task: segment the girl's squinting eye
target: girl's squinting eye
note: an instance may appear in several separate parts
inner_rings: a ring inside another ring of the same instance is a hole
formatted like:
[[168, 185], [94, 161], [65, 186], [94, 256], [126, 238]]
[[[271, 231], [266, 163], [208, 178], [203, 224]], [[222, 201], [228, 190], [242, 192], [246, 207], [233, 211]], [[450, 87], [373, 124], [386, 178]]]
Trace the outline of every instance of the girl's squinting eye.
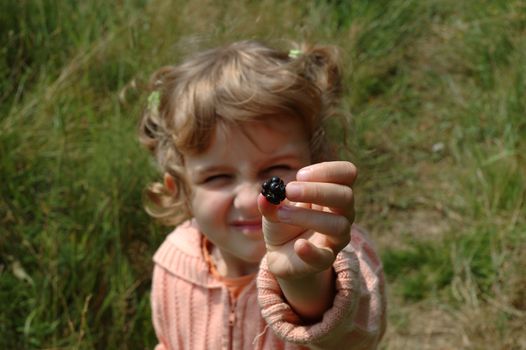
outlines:
[[202, 182], [202, 183], [206, 184], [209, 183], [215, 183], [215, 182], [228, 180], [230, 177], [230, 175], [226, 174], [217, 174], [206, 177]]

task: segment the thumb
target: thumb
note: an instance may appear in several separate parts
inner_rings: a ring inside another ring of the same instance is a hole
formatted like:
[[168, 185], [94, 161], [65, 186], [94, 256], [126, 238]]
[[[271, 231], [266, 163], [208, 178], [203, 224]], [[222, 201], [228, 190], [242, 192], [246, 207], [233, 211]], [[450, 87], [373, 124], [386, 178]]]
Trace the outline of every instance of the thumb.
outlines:
[[260, 193], [258, 196], [257, 200], [258, 208], [262, 216], [266, 219], [272, 222], [278, 222], [279, 220], [277, 216], [277, 213], [278, 209], [282, 204], [275, 205], [271, 203]]
[[274, 205], [267, 201], [265, 197], [260, 193], [257, 200], [259, 210], [262, 215], [262, 227], [265, 241], [267, 245], [276, 246], [282, 245], [291, 240], [303, 232], [305, 229], [300, 227], [283, 223], [279, 219], [277, 213], [281, 207], [287, 205], [287, 200], [277, 205]]

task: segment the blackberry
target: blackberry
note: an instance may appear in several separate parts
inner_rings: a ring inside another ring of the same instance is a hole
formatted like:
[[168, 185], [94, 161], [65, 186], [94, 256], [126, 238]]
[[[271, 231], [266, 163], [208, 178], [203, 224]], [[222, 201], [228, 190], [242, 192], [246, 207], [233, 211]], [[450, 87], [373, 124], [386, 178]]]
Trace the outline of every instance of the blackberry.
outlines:
[[276, 176], [275, 176], [265, 181], [262, 185], [262, 190], [261, 192], [270, 203], [277, 205], [286, 198], [285, 187], [283, 180]]

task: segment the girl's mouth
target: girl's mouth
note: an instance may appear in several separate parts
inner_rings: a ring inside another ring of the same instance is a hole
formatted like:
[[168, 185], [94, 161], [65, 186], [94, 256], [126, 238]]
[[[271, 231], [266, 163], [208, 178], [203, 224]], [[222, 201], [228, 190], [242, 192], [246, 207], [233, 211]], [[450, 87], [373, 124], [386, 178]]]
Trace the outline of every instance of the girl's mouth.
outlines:
[[236, 230], [249, 237], [250, 238], [258, 239], [258, 240], [262, 238], [262, 220], [238, 220], [233, 222], [232, 222], [231, 226]]
[[262, 221], [260, 220], [249, 220], [245, 221], [234, 221], [231, 225], [237, 228], [257, 229], [261, 229], [262, 225]]

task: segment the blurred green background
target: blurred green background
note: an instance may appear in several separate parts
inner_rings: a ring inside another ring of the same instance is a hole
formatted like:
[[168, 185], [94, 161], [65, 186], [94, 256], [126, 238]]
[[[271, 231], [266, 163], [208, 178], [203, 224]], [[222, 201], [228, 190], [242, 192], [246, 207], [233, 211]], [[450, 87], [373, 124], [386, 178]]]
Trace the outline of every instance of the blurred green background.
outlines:
[[526, 3], [522, 0], [421, 0], [211, 1], [126, 0], [114, 1], [26, 1], [2, 0], [0, 10], [0, 349], [146, 349], [156, 344], [149, 311], [151, 256], [169, 229], [155, 224], [142, 210], [141, 190], [158, 176], [146, 152], [137, 144], [136, 127], [145, 96], [143, 89], [151, 73], [160, 66], [174, 63], [188, 52], [240, 39], [258, 39], [285, 47], [288, 40], [338, 44], [344, 53], [346, 90], [343, 107], [352, 113], [350, 160], [358, 164], [360, 175], [356, 187], [357, 222], [371, 231], [384, 262], [388, 282], [389, 326], [382, 349], [526, 349], [526, 112]]

